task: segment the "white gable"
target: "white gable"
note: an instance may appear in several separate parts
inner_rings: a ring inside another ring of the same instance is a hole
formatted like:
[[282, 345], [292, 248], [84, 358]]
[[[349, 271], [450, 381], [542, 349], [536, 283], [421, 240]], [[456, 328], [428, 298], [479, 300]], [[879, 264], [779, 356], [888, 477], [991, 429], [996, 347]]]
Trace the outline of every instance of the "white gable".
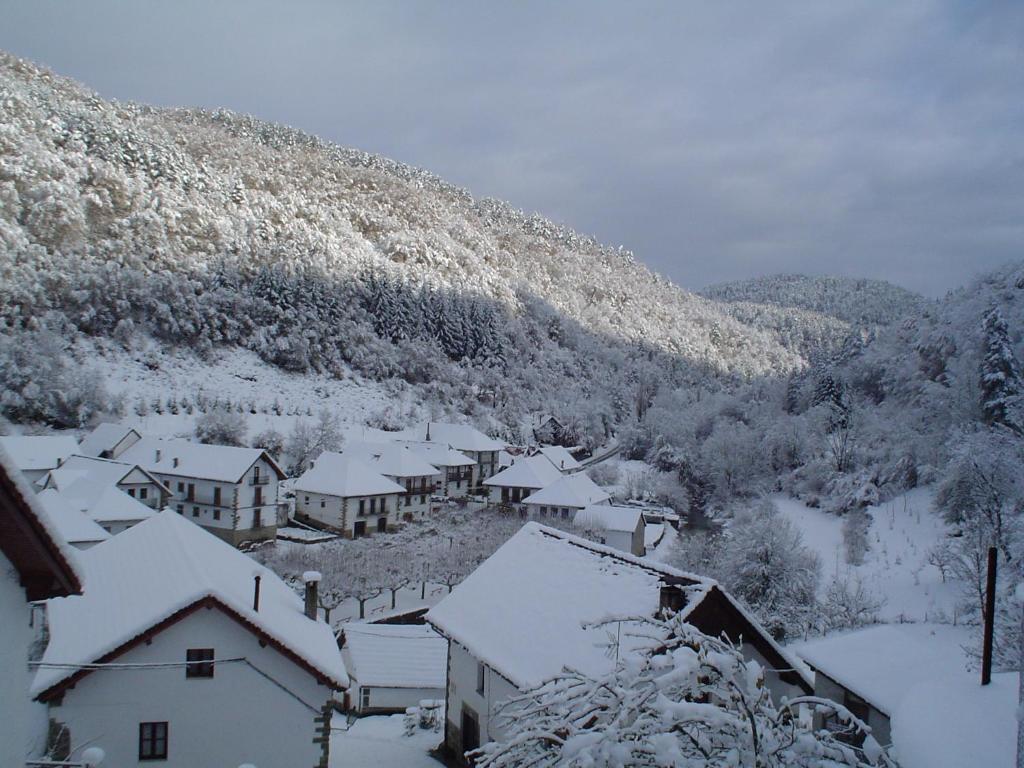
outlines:
[[532, 494], [523, 500], [526, 504], [579, 508], [599, 504], [609, 499], [610, 495], [598, 486], [584, 472], [561, 477], [553, 483]]
[[542, 489], [556, 482], [562, 477], [560, 472], [548, 459], [541, 455], [536, 455], [531, 457], [517, 459], [512, 465], [484, 481], [484, 485], [498, 487], [512, 487]]

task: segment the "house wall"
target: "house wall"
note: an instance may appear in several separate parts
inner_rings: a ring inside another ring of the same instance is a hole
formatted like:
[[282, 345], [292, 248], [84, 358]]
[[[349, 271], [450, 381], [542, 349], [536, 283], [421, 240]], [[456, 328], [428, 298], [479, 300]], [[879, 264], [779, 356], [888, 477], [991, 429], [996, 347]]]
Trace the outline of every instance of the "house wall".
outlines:
[[[353, 711], [360, 715], [388, 713], [404, 713], [407, 708], [418, 706], [419, 702], [426, 699], [433, 700], [443, 699], [445, 692], [443, 688], [403, 688], [364, 686], [359, 685], [357, 681], [352, 679], [350, 688], [351, 694], [350, 698]], [[362, 704], [363, 691], [369, 688], [369, 706], [364, 708]]]
[[441, 487], [441, 491], [444, 496], [453, 497], [461, 497], [466, 495], [472, 488], [472, 481], [474, 466], [442, 467], [444, 480]]
[[[319, 708], [332, 698], [331, 689], [269, 646], [261, 647], [258, 638], [219, 610], [201, 608], [154, 637], [150, 645], [141, 644], [116, 660], [122, 663], [185, 662], [187, 648], [214, 648], [216, 658], [244, 657], [278, 684], [243, 663], [216, 664], [213, 678], [186, 678], [184, 667], [122, 671], [97, 671], [86, 676], [64, 694], [62, 703], [50, 707], [50, 717], [69, 727], [74, 760], [86, 745], [100, 746], [106, 753], [105, 765], [124, 767], [155, 764], [172, 768], [195, 768], [199, 766], [236, 766], [248, 762], [264, 768], [311, 768], [319, 763], [320, 746], [313, 744]], [[166, 761], [138, 761], [138, 723], [168, 721], [168, 757]]]
[[461, 728], [463, 706], [470, 708], [478, 717], [481, 744], [501, 739], [504, 733], [497, 721], [498, 706], [519, 692], [517, 688], [489, 667], [485, 668], [485, 682], [483, 695], [476, 690], [478, 660], [466, 649], [454, 640], [449, 645], [448, 676], [445, 737], [448, 748], [455, 754], [461, 756], [463, 752]]
[[440, 480], [440, 476], [423, 476], [407, 477], [387, 475], [389, 479], [407, 488], [411, 487], [415, 492], [400, 495], [397, 500], [400, 507], [397, 516], [399, 520], [407, 514], [411, 514], [415, 517], [419, 517], [430, 511], [430, 498], [436, 491], [436, 483]]
[[[296, 517], [301, 520], [305, 519], [336, 530], [349, 537], [355, 536], [355, 523], [363, 520], [366, 524], [366, 535], [377, 533], [378, 520], [382, 517], [386, 517], [388, 530], [394, 528], [399, 518], [399, 494], [359, 497], [342, 497], [326, 494], [321, 494], [295, 489], [295, 503]], [[376, 513], [370, 514], [369, 509], [371, 499], [376, 500]], [[387, 514], [381, 515], [380, 511], [381, 500], [386, 501]], [[359, 515], [359, 501], [364, 501], [364, 515]], [[429, 494], [427, 500], [429, 505]]]
[[[815, 695], [831, 700], [842, 705], [849, 690], [836, 681], [820, 671], [815, 671]], [[891, 745], [891, 729], [890, 718], [869, 703], [867, 723], [871, 728], [873, 737], [883, 746]], [[816, 712], [814, 723], [817, 728], [825, 727], [824, 716]]]
[[530, 504], [526, 505], [530, 515], [539, 519], [542, 523], [545, 518], [557, 517], [560, 521], [571, 522], [581, 507], [571, 506], [559, 506]]
[[0, 667], [3, 671], [3, 681], [0, 685], [0, 766], [23, 766], [31, 744], [28, 651], [33, 635], [30, 625], [30, 608], [16, 570], [0, 551]]
[[135, 431], [130, 431], [110, 449], [102, 452], [103, 457], [107, 458], [116, 459], [133, 445], [138, 442], [141, 438]]

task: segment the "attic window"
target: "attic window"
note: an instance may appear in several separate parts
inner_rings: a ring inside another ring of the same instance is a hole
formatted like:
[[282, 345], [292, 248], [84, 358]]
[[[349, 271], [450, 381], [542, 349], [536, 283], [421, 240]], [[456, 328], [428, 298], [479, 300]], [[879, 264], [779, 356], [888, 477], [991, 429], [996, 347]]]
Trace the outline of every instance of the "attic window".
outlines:
[[685, 594], [681, 589], [673, 585], [662, 585], [660, 591], [660, 609], [675, 613], [683, 609], [686, 603]]
[[214, 675], [214, 649], [210, 648], [193, 648], [186, 651], [186, 660], [189, 664], [186, 667], [186, 678], [212, 678]]

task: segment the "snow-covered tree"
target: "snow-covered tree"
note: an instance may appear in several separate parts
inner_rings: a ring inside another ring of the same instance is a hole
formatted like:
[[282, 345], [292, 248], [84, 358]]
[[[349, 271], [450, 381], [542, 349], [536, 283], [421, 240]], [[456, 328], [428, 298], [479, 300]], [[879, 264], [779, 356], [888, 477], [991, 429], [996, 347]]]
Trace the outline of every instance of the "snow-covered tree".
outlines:
[[1009, 338], [1008, 326], [998, 306], [993, 306], [985, 314], [983, 320], [983, 355], [980, 367], [981, 403], [984, 422], [989, 425], [1001, 425], [1024, 435], [1024, 426], [1021, 422], [1021, 399], [1024, 394], [1019, 365]]
[[245, 438], [248, 427], [246, 417], [242, 414], [221, 409], [212, 409], [197, 417], [194, 430], [195, 437], [199, 442], [208, 444], [234, 446], [241, 446], [245, 444]]
[[[510, 700], [498, 714], [505, 738], [481, 747], [476, 764], [483, 768], [510, 768], [523, 765], [592, 768], [619, 766], [672, 766], [682, 768], [721, 768], [728, 766], [759, 768], [820, 768], [894, 766], [892, 759], [870, 734], [868, 726], [837, 702], [809, 696], [774, 702], [764, 681], [764, 670], [755, 662], [746, 660], [739, 649], [725, 641], [703, 635], [676, 615], [665, 619], [620, 618], [624, 634], [641, 646], [636, 652], [624, 653], [612, 672], [596, 678], [571, 669]], [[803, 707], [835, 717], [845, 725], [847, 734], [865, 734], [862, 750], [841, 741], [842, 733], [814, 729], [802, 712]]]

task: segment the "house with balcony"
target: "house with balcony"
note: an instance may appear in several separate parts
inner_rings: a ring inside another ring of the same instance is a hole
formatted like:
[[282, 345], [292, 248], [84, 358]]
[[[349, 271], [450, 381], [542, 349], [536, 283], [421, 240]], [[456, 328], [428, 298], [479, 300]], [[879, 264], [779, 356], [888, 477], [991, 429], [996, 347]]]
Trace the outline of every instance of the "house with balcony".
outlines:
[[498, 453], [505, 448], [504, 443], [489, 437], [470, 425], [428, 421], [398, 434], [407, 439], [447, 444], [472, 460], [474, 464], [470, 480], [472, 493], [487, 493], [483, 483], [498, 471]]
[[309, 469], [293, 481], [292, 486], [295, 498], [295, 517], [299, 521], [336, 532], [348, 538], [358, 538], [375, 533], [385, 533], [396, 525], [399, 518], [399, 502], [407, 492], [407, 488], [388, 478], [355, 455], [324, 451]]
[[397, 515], [403, 520], [421, 516], [430, 510], [431, 497], [438, 492], [443, 480], [441, 471], [407, 446], [399, 443], [382, 443], [360, 442], [345, 445], [344, 454], [362, 460], [372, 469], [405, 489], [398, 501]]
[[81, 765], [84, 749], [97, 746], [105, 752], [104, 766], [158, 765], [173, 768], [244, 765], [328, 767], [330, 726], [334, 705], [348, 682], [334, 634], [316, 612], [319, 573], [307, 572], [305, 600], [273, 572], [171, 510], [164, 510], [131, 530], [76, 555], [83, 574], [83, 594], [46, 603], [50, 638], [31, 686], [31, 694], [48, 709], [48, 718], [62, 734], [63, 751], [55, 755], [62, 765]]
[[485, 480], [483, 484], [488, 490], [490, 504], [509, 504], [521, 508], [522, 513], [526, 513], [525, 499], [538, 491], [553, 484], [562, 478], [562, 474], [549, 459], [540, 454], [532, 456], [516, 458], [510, 466]]
[[236, 546], [244, 542], [274, 539], [277, 531], [279, 495], [278, 483], [287, 476], [270, 454], [263, 449], [201, 444], [181, 439], [167, 440], [145, 437], [121, 454], [120, 461], [135, 463], [157, 478], [170, 489], [171, 495], [168, 505], [180, 514], [226, 541]]
[[415, 453], [428, 463], [435, 467], [442, 476], [435, 490], [438, 495], [451, 498], [465, 497], [472, 487], [473, 471], [477, 466], [477, 462], [445, 443], [439, 442], [413, 441], [400, 440], [395, 443], [404, 446]]

